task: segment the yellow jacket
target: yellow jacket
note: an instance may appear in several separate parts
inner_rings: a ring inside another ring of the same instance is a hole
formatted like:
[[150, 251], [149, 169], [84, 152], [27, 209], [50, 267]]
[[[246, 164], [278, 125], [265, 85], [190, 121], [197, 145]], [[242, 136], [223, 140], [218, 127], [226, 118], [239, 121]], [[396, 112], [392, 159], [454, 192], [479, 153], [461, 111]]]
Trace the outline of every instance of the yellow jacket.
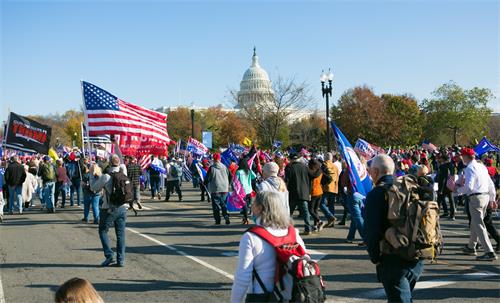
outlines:
[[328, 160], [326, 160], [324, 164], [326, 166], [327, 170], [332, 178], [332, 182], [331, 183], [327, 185], [323, 185], [323, 192], [338, 193], [338, 187], [339, 177], [340, 173], [338, 168], [332, 161]]

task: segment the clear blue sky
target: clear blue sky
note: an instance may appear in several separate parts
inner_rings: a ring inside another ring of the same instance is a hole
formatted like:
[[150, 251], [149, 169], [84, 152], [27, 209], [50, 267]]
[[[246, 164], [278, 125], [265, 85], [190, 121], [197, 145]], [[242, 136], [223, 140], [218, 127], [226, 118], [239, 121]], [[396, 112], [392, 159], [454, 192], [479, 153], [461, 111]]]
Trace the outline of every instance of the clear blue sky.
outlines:
[[332, 67], [334, 74], [334, 101], [347, 89], [357, 85], [368, 84], [378, 93], [411, 93], [420, 100], [429, 96], [436, 87], [452, 79], [467, 89], [476, 86], [490, 88], [498, 98], [490, 105], [500, 112], [500, 74], [499, 1], [287, 1], [151, 1], [99, 1], [1, 1], [1, 118], [5, 120], [7, 108], [19, 114], [47, 114], [81, 107], [80, 78], [89, 81], [128, 101], [148, 107], [155, 107], [194, 103], [198, 106], [214, 105], [226, 101], [229, 89], [237, 89], [242, 76], [251, 61], [252, 48], [256, 44], [261, 64], [272, 75], [293, 76], [310, 84], [320, 107], [324, 106], [320, 96], [319, 74], [323, 68]]

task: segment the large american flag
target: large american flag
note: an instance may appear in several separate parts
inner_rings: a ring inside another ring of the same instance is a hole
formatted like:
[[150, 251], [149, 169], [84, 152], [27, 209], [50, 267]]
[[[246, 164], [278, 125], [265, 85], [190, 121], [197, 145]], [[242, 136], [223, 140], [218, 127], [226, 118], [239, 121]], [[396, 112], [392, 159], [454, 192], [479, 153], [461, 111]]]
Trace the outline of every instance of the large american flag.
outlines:
[[166, 127], [167, 115], [126, 102], [120, 99], [108, 92], [88, 82], [82, 81], [83, 93], [85, 104], [85, 115], [87, 120], [89, 136], [109, 135], [113, 134], [131, 136], [144, 137], [149, 138], [152, 142], [160, 144], [169, 144], [170, 142]]

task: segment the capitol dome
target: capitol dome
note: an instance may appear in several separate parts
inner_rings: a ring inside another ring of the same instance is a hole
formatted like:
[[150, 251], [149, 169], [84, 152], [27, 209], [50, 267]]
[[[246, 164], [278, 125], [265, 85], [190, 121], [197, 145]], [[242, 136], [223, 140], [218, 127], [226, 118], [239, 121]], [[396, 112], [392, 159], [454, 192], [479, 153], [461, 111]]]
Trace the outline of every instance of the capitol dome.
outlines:
[[259, 59], [256, 53], [256, 49], [254, 47], [254, 52], [252, 58], [252, 64], [246, 71], [240, 84], [240, 90], [238, 93], [238, 108], [246, 108], [255, 106], [272, 105], [273, 103], [274, 93], [272, 89], [271, 82], [267, 73], [259, 64]]

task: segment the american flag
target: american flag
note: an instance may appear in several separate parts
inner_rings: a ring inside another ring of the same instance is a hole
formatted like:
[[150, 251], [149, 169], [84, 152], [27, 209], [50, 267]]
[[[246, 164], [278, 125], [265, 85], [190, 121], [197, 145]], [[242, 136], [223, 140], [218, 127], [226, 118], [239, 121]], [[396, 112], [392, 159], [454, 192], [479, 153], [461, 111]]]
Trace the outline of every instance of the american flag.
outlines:
[[139, 165], [140, 165], [142, 170], [144, 170], [148, 168], [148, 167], [151, 163], [151, 156], [149, 155], [143, 155], [139, 160]]
[[170, 140], [166, 127], [167, 115], [126, 102], [120, 99], [108, 92], [88, 82], [82, 81], [83, 93], [85, 104], [85, 115], [87, 120], [89, 136], [109, 135], [114, 134], [149, 138], [152, 142], [159, 144], [169, 144]]
[[422, 147], [429, 151], [436, 151], [437, 149], [437, 147], [428, 140], [424, 140], [422, 144]]
[[89, 137], [87, 133], [86, 127], [83, 123], [82, 125], [83, 133], [83, 138], [84, 144], [88, 143], [103, 144], [110, 144], [112, 143], [109, 135], [93, 136]]

